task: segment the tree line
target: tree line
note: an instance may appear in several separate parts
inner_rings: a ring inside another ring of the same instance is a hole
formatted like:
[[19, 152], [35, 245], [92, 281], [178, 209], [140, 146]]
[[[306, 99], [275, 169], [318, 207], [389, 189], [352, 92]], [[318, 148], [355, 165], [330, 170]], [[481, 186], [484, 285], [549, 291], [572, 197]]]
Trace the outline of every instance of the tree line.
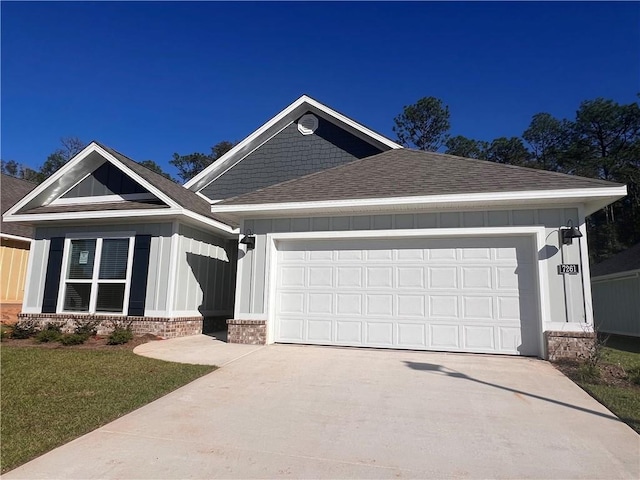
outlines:
[[[594, 178], [627, 184], [628, 196], [589, 216], [587, 222], [591, 260], [596, 263], [640, 241], [640, 108], [638, 103], [621, 104], [609, 99], [600, 98], [581, 102], [573, 119], [560, 119], [544, 112], [533, 115], [530, 124], [519, 137], [500, 137], [489, 141], [469, 138], [461, 135], [451, 136], [450, 108], [436, 97], [425, 97], [406, 107], [394, 120], [393, 131], [397, 137], [397, 141], [407, 147], [428, 151], [440, 151], [452, 155]], [[76, 137], [61, 138], [61, 147], [50, 154], [40, 168], [36, 170], [12, 160], [2, 162], [2, 172], [40, 184], [87, 145]], [[185, 183], [210, 165], [232, 148], [235, 143], [225, 140], [214, 145], [209, 153], [196, 152], [184, 155], [175, 152], [168, 163], [175, 167], [180, 181]], [[140, 164], [172, 180], [177, 181], [153, 160], [144, 160]]]
[[637, 103], [621, 104], [609, 99], [600, 98], [584, 101], [580, 104], [573, 119], [560, 119], [544, 112], [535, 114], [520, 137], [501, 137], [488, 141], [450, 135], [450, 109], [439, 99], [426, 96], [413, 105], [405, 106], [403, 112], [394, 119], [394, 130], [400, 143], [406, 146], [429, 151], [442, 150], [448, 154], [593, 178], [626, 184], [629, 193], [626, 197], [591, 215], [587, 220], [591, 260], [596, 263], [640, 241], [640, 107]]

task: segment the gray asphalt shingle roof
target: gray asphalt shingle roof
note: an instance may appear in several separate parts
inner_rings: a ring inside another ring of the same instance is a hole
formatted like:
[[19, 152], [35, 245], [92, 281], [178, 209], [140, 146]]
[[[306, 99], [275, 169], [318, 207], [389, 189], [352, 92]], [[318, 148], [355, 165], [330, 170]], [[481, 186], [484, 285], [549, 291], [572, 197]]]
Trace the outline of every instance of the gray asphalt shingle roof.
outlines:
[[640, 270], [640, 243], [639, 243], [621, 252], [606, 260], [591, 267], [591, 276], [594, 277], [635, 270]]
[[407, 149], [396, 149], [351, 162], [347, 164], [292, 180], [222, 201], [216, 205], [237, 205], [319, 201], [457, 194], [591, 188], [620, 186], [612, 182], [478, 160], [431, 152], [418, 151]]
[[1, 218], [1, 214], [3, 214], [11, 207], [37, 186], [35, 183], [30, 182], [3, 174], [2, 173], [0, 183], [0, 201], [1, 205], [0, 224], [0, 232], [5, 234], [28, 238], [33, 238], [33, 228], [19, 223], [4, 223]]

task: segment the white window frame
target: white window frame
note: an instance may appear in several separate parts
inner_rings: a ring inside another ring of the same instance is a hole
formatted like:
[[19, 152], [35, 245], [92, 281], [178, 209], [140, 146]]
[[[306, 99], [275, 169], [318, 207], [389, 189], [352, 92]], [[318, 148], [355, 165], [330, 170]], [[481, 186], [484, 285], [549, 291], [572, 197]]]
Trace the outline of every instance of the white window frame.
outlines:
[[[135, 232], [110, 232], [106, 233], [76, 234], [67, 236], [65, 240], [56, 312], [81, 315], [127, 315], [130, 292], [134, 249], [135, 245]], [[99, 279], [100, 264], [101, 260], [103, 241], [106, 239], [125, 239], [129, 240], [126, 276], [124, 280], [103, 279]], [[71, 242], [74, 240], [96, 240], [96, 246], [94, 260], [94, 265], [91, 279], [67, 279], [67, 273], [69, 268], [69, 264], [71, 251]], [[122, 312], [96, 312], [98, 285], [101, 283], [112, 283], [119, 284], [124, 283], [125, 287]], [[64, 300], [68, 283], [83, 283], [91, 285], [91, 291], [88, 311], [68, 311], [64, 310]]]

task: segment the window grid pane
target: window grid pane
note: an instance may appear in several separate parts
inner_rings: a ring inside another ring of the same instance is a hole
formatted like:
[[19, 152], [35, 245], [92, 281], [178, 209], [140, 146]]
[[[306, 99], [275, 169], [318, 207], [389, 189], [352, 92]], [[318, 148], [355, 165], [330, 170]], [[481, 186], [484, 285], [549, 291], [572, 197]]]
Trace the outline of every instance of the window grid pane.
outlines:
[[71, 241], [71, 252], [68, 269], [68, 279], [91, 279], [93, 274], [96, 246], [96, 239], [79, 239]]
[[99, 277], [101, 279], [117, 279], [122, 280], [126, 279], [128, 254], [129, 250], [129, 239], [105, 239], [102, 244], [102, 248]]
[[113, 312], [118, 313], [122, 312], [123, 308], [125, 287], [125, 283], [99, 283], [98, 288], [96, 311], [99, 312]]
[[92, 283], [67, 283], [65, 291], [64, 306], [64, 311], [80, 311], [85, 312], [89, 311], [89, 305]]

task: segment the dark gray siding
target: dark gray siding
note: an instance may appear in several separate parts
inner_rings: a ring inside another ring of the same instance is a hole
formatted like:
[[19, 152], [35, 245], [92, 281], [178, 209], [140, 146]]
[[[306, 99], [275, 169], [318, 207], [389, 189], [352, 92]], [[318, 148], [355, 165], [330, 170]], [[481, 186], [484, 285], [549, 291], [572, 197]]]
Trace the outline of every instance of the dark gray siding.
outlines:
[[358, 159], [381, 153], [379, 149], [326, 120], [319, 118], [318, 128], [313, 135], [302, 135], [298, 130], [296, 121], [290, 125], [213, 182], [202, 189], [201, 193], [213, 200], [218, 200], [228, 198], [343, 164]]
[[116, 167], [108, 162], [106, 162], [90, 175], [62, 196], [62, 198], [72, 198], [98, 196], [119, 194], [148, 193], [143, 187], [138, 184]]

